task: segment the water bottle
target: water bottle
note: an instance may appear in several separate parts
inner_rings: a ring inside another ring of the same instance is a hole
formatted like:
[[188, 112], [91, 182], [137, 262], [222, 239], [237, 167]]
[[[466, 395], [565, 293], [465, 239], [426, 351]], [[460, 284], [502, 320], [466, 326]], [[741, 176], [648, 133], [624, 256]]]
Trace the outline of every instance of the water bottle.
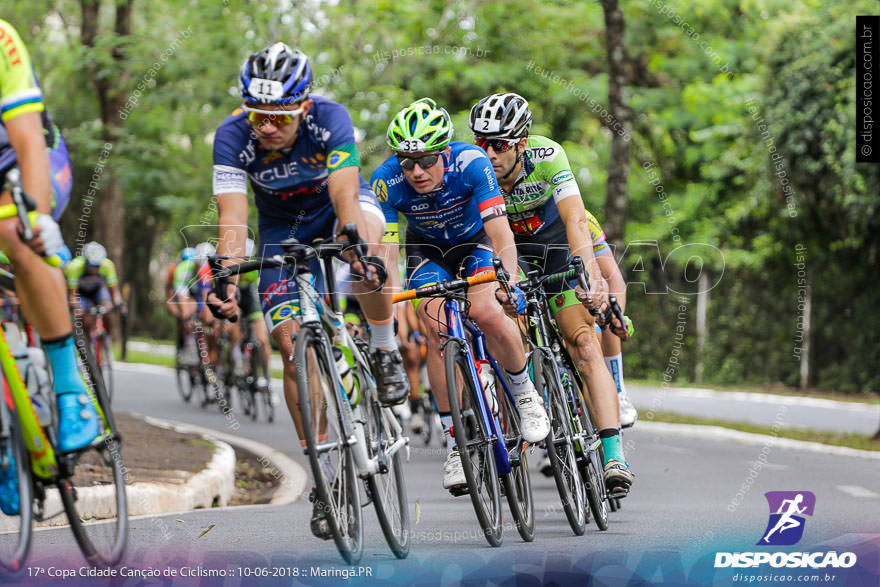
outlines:
[[[360, 401], [360, 394], [354, 378], [349, 360], [346, 356], [346, 349], [334, 345], [333, 350], [335, 365], [344, 389], [352, 406], [357, 405]], [[350, 356], [350, 350], [347, 354]]]
[[49, 374], [46, 367], [45, 355], [42, 349], [32, 347], [28, 347], [27, 351], [30, 364], [27, 370], [26, 383], [35, 412], [41, 425], [45, 427], [52, 423], [52, 413], [50, 404], [51, 390], [51, 384], [49, 380]]
[[494, 373], [488, 361], [484, 360], [480, 360], [476, 362], [477, 368], [482, 386], [485, 392], [489, 408], [493, 414], [497, 414], [498, 410], [496, 392], [496, 386]]
[[[45, 369], [45, 358], [42, 349], [30, 349], [24, 345], [21, 333], [15, 323], [3, 322], [3, 328], [5, 337], [11, 353], [16, 362], [19, 371], [31, 397], [31, 401], [41, 426], [49, 426], [52, 420], [51, 409], [49, 402], [49, 385], [48, 374]], [[43, 371], [44, 383], [41, 383], [41, 375], [39, 371]]]

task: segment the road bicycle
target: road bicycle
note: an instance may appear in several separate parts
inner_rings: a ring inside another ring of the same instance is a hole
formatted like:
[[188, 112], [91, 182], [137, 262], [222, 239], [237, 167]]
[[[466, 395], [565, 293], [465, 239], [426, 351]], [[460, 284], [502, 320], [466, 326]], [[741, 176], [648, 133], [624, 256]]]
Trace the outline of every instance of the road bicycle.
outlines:
[[[0, 565], [14, 572], [22, 569], [30, 548], [33, 523], [45, 521], [65, 512], [76, 541], [88, 562], [95, 566], [111, 566], [122, 560], [127, 540], [128, 523], [121, 435], [115, 421], [105, 384], [79, 324], [73, 330], [81, 371], [90, 399], [98, 413], [99, 435], [87, 448], [71, 453], [56, 452], [58, 434], [54, 392], [48, 378], [41, 384], [35, 375], [38, 368], [32, 361], [16, 325], [8, 322], [0, 334], [0, 370], [3, 380], [3, 399], [0, 403], [0, 471], [8, 472], [14, 463], [17, 474], [18, 512], [0, 513]], [[19, 217], [22, 221], [24, 240], [32, 238], [31, 219], [35, 205], [22, 189], [19, 181], [8, 173], [14, 204], [0, 206], [0, 218]], [[0, 274], [0, 287], [15, 291], [14, 275], [3, 270]]]
[[104, 315], [112, 311], [112, 308], [100, 305], [95, 305], [88, 308], [88, 313], [93, 318], [90, 336], [90, 343], [99, 371], [103, 378], [108, 397], [112, 401], [114, 390], [113, 357], [110, 332], [105, 328]]
[[[575, 535], [583, 535], [591, 510], [597, 527], [604, 531], [608, 526], [608, 496], [604, 485], [600, 438], [582, 394], [583, 383], [566, 348], [551, 311], [543, 285], [578, 280], [585, 291], [589, 292], [589, 284], [581, 257], [574, 256], [571, 266], [566, 271], [545, 275], [536, 270], [529, 273], [526, 279], [516, 284], [526, 296], [526, 321], [528, 329], [527, 339], [532, 349], [531, 363], [536, 387], [544, 396], [551, 427], [547, 448], [556, 485], [567, 520]], [[497, 279], [510, 299], [511, 295], [508, 273], [496, 262]]]
[[501, 503], [502, 487], [518, 531], [523, 541], [532, 541], [534, 537], [534, 505], [528, 468], [524, 453], [527, 444], [520, 433], [519, 418], [514, 399], [506, 380], [500, 376], [501, 370], [487, 350], [482, 332], [468, 316], [467, 291], [470, 286], [495, 281], [495, 271], [489, 271], [469, 278], [446, 281], [395, 294], [394, 302], [431, 297], [444, 299], [445, 322], [439, 333], [443, 340], [440, 349], [444, 359], [454, 434], [474, 511], [487, 542], [493, 546], [500, 546], [503, 540]]
[[175, 371], [178, 390], [184, 402], [190, 402], [194, 395], [200, 395], [202, 408], [218, 401], [218, 397], [223, 397], [222, 382], [209, 358], [208, 352], [207, 337], [203, 323], [195, 314], [187, 318], [190, 322], [190, 334], [182, 349], [178, 349], [175, 360]]
[[262, 345], [254, 333], [250, 320], [244, 315], [242, 326], [242, 339], [241, 343], [242, 361], [242, 374], [236, 377], [235, 384], [239, 392], [239, 398], [244, 414], [249, 416], [255, 421], [259, 420], [261, 415], [271, 424], [274, 420], [274, 407], [269, 379], [267, 350]]
[[[405, 558], [409, 553], [411, 532], [403, 464], [409, 441], [392, 409], [380, 404], [367, 342], [362, 338], [353, 336], [345, 324], [339, 304], [331, 261], [350, 246], [369, 273], [377, 269], [365, 260], [365, 249], [354, 224], [346, 224], [340, 233], [329, 239], [308, 245], [289, 238], [280, 244], [285, 254], [223, 266], [224, 257], [210, 257], [215, 294], [225, 300], [227, 277], [272, 266], [286, 271], [296, 284], [300, 299], [293, 309], [293, 316], [300, 327], [293, 339], [304, 447], [315, 480], [316, 502], [325, 514], [335, 545], [346, 562], [352, 565], [361, 559], [363, 551], [362, 505], [358, 477], [364, 482], [367, 503], [372, 502], [387, 543], [397, 558]], [[318, 294], [315, 283], [316, 276], [326, 284], [326, 295]], [[348, 244], [336, 241], [341, 236], [345, 238]]]

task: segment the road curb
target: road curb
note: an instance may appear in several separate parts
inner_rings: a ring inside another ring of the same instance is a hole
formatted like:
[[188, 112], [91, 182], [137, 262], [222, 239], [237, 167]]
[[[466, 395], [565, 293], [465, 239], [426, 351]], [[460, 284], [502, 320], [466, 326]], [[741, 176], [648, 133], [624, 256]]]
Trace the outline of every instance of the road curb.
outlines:
[[255, 454], [264, 466], [272, 470], [274, 475], [281, 481], [280, 486], [271, 499], [270, 505], [285, 505], [295, 502], [305, 491], [308, 478], [306, 471], [297, 463], [280, 451], [257, 441], [215, 430], [191, 424], [135, 414], [149, 423], [160, 426], [171, 427], [180, 432], [199, 434], [210, 440], [214, 440], [236, 446]]
[[[147, 516], [210, 508], [214, 506], [226, 506], [234, 491], [235, 485], [235, 452], [231, 445], [218, 439], [202, 435], [216, 447], [205, 468], [180, 484], [147, 482], [137, 482], [126, 486], [128, 516]], [[100, 488], [78, 488], [78, 510], [81, 514], [102, 519], [115, 517], [115, 492], [108, 486]], [[36, 527], [68, 525], [57, 488], [51, 487], [46, 492], [45, 511], [59, 513], [45, 521], [36, 523]], [[174, 428], [163, 425], [161, 421], [154, 420], [148, 423], [165, 428]], [[123, 476], [127, 475], [123, 467]], [[0, 523], [0, 532], [4, 529]]]

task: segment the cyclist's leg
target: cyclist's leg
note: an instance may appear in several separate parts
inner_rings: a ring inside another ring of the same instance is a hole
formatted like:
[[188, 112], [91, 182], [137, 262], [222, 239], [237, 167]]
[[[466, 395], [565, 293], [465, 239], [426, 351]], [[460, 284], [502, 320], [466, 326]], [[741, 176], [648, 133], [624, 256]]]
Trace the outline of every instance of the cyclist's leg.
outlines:
[[112, 331], [112, 316], [109, 310], [113, 307], [111, 296], [108, 288], [102, 287], [98, 293], [97, 299], [98, 305], [109, 311], [102, 317], [105, 330], [108, 334]]
[[618, 402], [616, 388], [602, 356], [600, 344], [595, 332], [594, 318], [576, 299], [572, 290], [568, 290], [554, 297], [550, 304], [556, 311], [556, 320], [570, 353], [588, 388], [585, 397], [596, 424], [604, 448], [605, 484], [611, 489], [621, 488], [629, 490], [634, 478], [625, 459], [619, 432]]
[[422, 350], [421, 345], [416, 336], [417, 331], [421, 336], [421, 330], [414, 306], [410, 304], [403, 304], [400, 308], [398, 319], [400, 325], [399, 329], [402, 355], [404, 360], [404, 365], [410, 385], [410, 401], [416, 401], [420, 395], [420, 386], [419, 375], [422, 359]]
[[[503, 312], [495, 296], [496, 284], [490, 283], [472, 287], [467, 294], [471, 304], [470, 315], [484, 333], [488, 350], [507, 373], [511, 393], [515, 396], [522, 434], [526, 441], [534, 443], [544, 439], [550, 431], [549, 420], [542, 401], [529, 375], [528, 365], [521, 333], [516, 322]], [[492, 251], [487, 245], [478, 245], [465, 261], [466, 276], [474, 275], [492, 269]]]
[[[392, 291], [388, 288], [377, 288], [367, 284], [364, 280], [352, 275], [352, 292], [361, 306], [370, 328], [370, 349], [373, 360], [374, 372], [377, 380], [379, 400], [384, 404], [391, 405], [403, 402], [409, 393], [410, 388], [395, 338], [392, 310]], [[378, 253], [385, 226], [384, 216], [374, 194], [364, 183], [361, 187], [359, 198], [362, 220], [358, 227], [362, 238]]]
[[[288, 409], [297, 431], [298, 437], [304, 443], [301, 415], [299, 409], [299, 396], [296, 379], [296, 369], [292, 337], [296, 332], [296, 323], [294, 319], [299, 311], [299, 294], [294, 280], [286, 269], [272, 268], [262, 268], [259, 273], [258, 284], [259, 302], [268, 332], [279, 348], [283, 364], [283, 389]], [[291, 236], [291, 227], [285, 223], [264, 223], [259, 226], [260, 240], [259, 255], [265, 257], [283, 253], [280, 243]], [[303, 230], [294, 235], [303, 242], [311, 242], [314, 238], [331, 234], [334, 218], [331, 212], [307, 233]], [[317, 261], [312, 261], [312, 271], [318, 273], [320, 266]], [[271, 348], [267, 346], [265, 350], [268, 357]], [[318, 284], [319, 289], [324, 286]]]
[[[22, 310], [29, 321], [38, 332], [54, 373], [53, 384], [56, 395], [59, 414], [59, 450], [64, 451], [76, 450], [89, 444], [98, 434], [97, 412], [89, 399], [88, 393], [79, 371], [66, 297], [66, 285], [61, 271], [48, 265], [19, 238], [17, 217], [0, 221], [0, 249], [8, 255], [16, 275], [16, 288]], [[6, 191], [0, 198], [0, 204], [11, 204], [11, 196]]]

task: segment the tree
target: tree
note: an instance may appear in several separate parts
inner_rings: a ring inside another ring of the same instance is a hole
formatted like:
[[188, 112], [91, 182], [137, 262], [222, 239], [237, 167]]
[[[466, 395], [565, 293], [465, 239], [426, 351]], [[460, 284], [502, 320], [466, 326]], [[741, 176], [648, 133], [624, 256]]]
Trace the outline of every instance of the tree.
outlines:
[[[99, 107], [102, 140], [110, 144], [116, 143], [122, 135], [123, 123], [120, 113], [126, 101], [126, 91], [130, 77], [126, 63], [126, 45], [131, 34], [131, 24], [133, 0], [115, 0], [114, 4], [113, 36], [105, 35], [109, 42], [99, 43], [100, 12], [101, 0], [81, 0], [81, 42], [88, 50], [88, 70]], [[123, 194], [119, 174], [110, 166], [107, 176], [106, 186], [101, 196], [101, 204], [97, 218], [95, 236], [104, 243], [110, 257], [121, 265], [123, 258], [123, 243], [124, 217]]]
[[626, 56], [624, 37], [624, 17], [617, 0], [602, 0], [606, 29], [606, 45], [608, 69], [608, 98], [610, 119], [615, 122], [611, 142], [611, 150], [606, 191], [605, 220], [605, 230], [614, 251], [622, 251], [625, 233], [628, 192], [627, 188], [630, 159], [630, 143], [632, 131], [632, 112], [628, 103], [626, 85], [627, 85]]

